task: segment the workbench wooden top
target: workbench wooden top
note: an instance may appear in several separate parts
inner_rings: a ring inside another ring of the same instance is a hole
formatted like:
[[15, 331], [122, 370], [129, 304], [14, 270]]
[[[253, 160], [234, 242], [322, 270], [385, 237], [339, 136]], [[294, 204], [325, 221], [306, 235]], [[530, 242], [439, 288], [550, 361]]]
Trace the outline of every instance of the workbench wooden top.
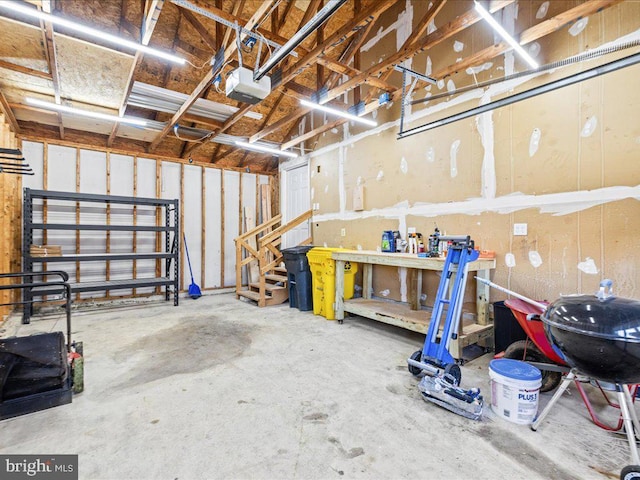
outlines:
[[[410, 268], [433, 270], [443, 270], [445, 258], [435, 257], [418, 257], [417, 254], [382, 252], [362, 250], [343, 250], [332, 252], [332, 259], [340, 261], [348, 261], [352, 262], [392, 266]], [[468, 263], [469, 271], [476, 271], [495, 268], [496, 264], [496, 259], [486, 259], [480, 258], [475, 261]]]

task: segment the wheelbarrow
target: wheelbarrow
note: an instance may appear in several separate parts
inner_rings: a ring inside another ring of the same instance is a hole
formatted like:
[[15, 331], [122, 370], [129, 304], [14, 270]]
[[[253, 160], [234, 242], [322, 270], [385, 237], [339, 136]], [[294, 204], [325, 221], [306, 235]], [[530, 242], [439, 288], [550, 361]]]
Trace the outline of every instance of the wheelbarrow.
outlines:
[[[540, 317], [547, 308], [548, 303], [535, 301], [508, 289], [482, 278], [474, 277], [479, 281], [514, 297], [503, 302], [511, 311], [528, 338], [517, 341], [508, 346], [503, 353], [499, 352], [497, 356], [524, 361], [539, 368], [542, 374], [541, 392], [548, 392], [556, 389], [570, 369], [564, 360], [556, 352], [546, 336], [543, 323]], [[612, 425], [606, 423], [598, 417], [584, 388], [582, 383], [589, 383], [599, 390], [610, 407], [620, 409], [619, 404], [611, 400], [606, 391], [613, 391], [612, 386], [584, 376], [579, 376], [573, 381], [583, 401], [593, 422], [599, 427], [609, 431], [619, 431], [623, 425], [622, 414], [618, 418], [618, 422]], [[631, 385], [630, 390], [634, 402], [638, 385]]]

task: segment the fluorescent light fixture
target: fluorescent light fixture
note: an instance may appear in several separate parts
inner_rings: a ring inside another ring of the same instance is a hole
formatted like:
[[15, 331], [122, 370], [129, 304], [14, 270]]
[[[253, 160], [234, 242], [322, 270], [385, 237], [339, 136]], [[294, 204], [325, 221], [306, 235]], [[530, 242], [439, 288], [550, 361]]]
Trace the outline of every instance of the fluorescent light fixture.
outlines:
[[101, 41], [118, 45], [151, 55], [183, 65], [186, 63], [186, 60], [171, 54], [131, 41], [79, 24], [69, 20], [46, 13], [31, 7], [25, 6], [22, 2], [6, 1], [0, 1], [0, 9], [9, 10], [37, 19], [41, 20], [96, 38]]
[[270, 153], [280, 156], [284, 156], [292, 158], [298, 158], [297, 154], [291, 152], [280, 150], [258, 143], [250, 143], [242, 141], [236, 141], [235, 144], [249, 150], [253, 150], [258, 151]]
[[359, 117], [350, 113], [339, 110], [329, 107], [305, 100], [300, 100], [300, 103], [305, 106], [325, 112], [331, 114], [339, 116], [373, 127], [377, 126], [377, 123], [371, 120]]
[[61, 112], [105, 120], [141, 126], [147, 126], [147, 121], [143, 119], [128, 117], [122, 117], [115, 115], [108, 114], [84, 110], [48, 102], [33, 98], [27, 97], [26, 99], [27, 103], [44, 108]]
[[481, 4], [474, 0], [475, 8], [480, 14], [502, 38], [529, 64], [532, 68], [537, 69], [539, 65], [519, 44], [493, 17]]

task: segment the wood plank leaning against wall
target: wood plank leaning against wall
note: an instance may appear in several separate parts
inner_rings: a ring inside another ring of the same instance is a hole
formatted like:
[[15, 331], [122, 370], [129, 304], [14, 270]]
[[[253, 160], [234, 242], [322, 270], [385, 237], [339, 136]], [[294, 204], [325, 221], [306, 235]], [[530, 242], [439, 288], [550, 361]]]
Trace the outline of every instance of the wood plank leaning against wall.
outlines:
[[[0, 206], [2, 214], [0, 216], [0, 274], [20, 271], [20, 250], [21, 234], [20, 227], [22, 223], [21, 219], [20, 192], [22, 183], [20, 175], [15, 175], [0, 173]], [[19, 148], [19, 143], [4, 115], [0, 114], [0, 148]], [[9, 291], [0, 291], [0, 304], [18, 300], [18, 294]], [[10, 311], [10, 307], [0, 307], [0, 320], [4, 318]]]

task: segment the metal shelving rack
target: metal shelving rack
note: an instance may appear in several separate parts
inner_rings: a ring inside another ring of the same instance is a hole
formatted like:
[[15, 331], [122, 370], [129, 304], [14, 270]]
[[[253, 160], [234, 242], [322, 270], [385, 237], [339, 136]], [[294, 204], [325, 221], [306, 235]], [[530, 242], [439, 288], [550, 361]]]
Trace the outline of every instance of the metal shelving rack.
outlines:
[[[179, 229], [179, 200], [77, 193], [39, 190], [25, 188], [23, 199], [23, 271], [33, 272], [34, 264], [44, 264], [60, 262], [70, 262], [158, 259], [165, 259], [165, 276], [156, 277], [109, 280], [93, 282], [70, 282], [71, 293], [149, 287], [165, 287], [165, 300], [169, 301], [172, 290], [176, 307], [179, 302]], [[57, 256], [36, 257], [30, 254], [34, 230], [108, 231], [155, 232], [164, 236], [164, 251], [158, 252], [105, 253], [91, 254], [74, 253]], [[137, 206], [147, 206], [161, 208], [164, 212], [164, 225], [128, 225], [61, 223], [33, 223], [34, 200], [51, 200], [72, 202], [74, 208], [81, 202], [88, 202]], [[23, 323], [28, 323], [32, 312], [32, 302], [35, 297], [42, 297], [51, 293], [45, 288], [32, 288], [23, 290], [23, 300], [25, 304]], [[170, 274], [173, 262], [173, 279]], [[173, 232], [173, 241], [170, 237]]]

